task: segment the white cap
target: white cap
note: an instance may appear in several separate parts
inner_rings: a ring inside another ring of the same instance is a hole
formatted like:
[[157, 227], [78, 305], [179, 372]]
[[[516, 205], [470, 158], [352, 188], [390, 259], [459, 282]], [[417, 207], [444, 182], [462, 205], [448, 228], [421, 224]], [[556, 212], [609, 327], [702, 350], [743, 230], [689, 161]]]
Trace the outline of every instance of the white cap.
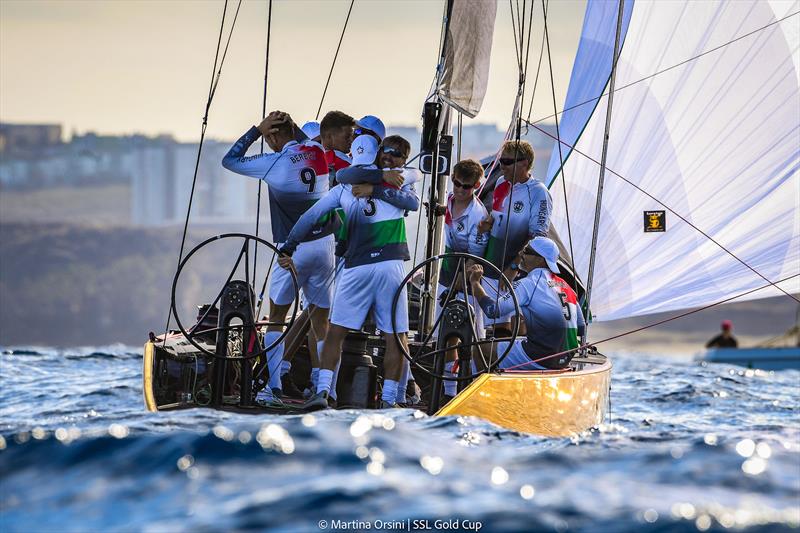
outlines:
[[374, 163], [376, 158], [378, 146], [378, 141], [370, 135], [360, 135], [354, 139], [351, 145], [352, 163], [354, 165], [368, 165]]
[[304, 124], [301, 129], [306, 135], [310, 139], [312, 140], [320, 136], [320, 126], [319, 122], [315, 121], [309, 121]]
[[545, 259], [550, 270], [555, 273], [559, 273], [560, 271], [557, 265], [557, 261], [559, 257], [559, 251], [557, 246], [554, 241], [546, 237], [538, 236], [532, 239], [529, 243], [529, 245], [534, 251]]
[[385, 127], [383, 123], [377, 116], [367, 115], [356, 121], [356, 124], [361, 127], [369, 130], [373, 132], [379, 136], [382, 141], [386, 135], [386, 131]]

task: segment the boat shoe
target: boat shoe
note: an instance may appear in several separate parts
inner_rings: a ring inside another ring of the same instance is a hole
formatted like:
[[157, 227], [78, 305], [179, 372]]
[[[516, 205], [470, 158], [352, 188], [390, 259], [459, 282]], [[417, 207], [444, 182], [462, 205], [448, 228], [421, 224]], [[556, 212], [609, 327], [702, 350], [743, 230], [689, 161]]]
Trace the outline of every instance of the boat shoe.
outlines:
[[323, 390], [315, 394], [302, 405], [302, 410], [308, 412], [327, 409], [336, 407], [336, 401], [330, 397], [328, 392]]

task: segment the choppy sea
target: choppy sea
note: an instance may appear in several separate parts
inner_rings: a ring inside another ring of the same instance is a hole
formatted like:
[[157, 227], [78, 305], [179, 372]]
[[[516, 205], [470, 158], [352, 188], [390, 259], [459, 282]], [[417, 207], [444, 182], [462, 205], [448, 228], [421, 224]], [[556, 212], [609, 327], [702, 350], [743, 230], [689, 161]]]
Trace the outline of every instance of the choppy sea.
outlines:
[[0, 532], [60, 531], [444, 531], [467, 530], [500, 531], [797, 531], [800, 526], [800, 371], [760, 372], [727, 365], [703, 366], [688, 359], [637, 353], [611, 354], [614, 362], [611, 415], [606, 424], [573, 438], [544, 438], [511, 432], [475, 418], [432, 418], [410, 409], [377, 412], [335, 411], [292, 417], [238, 415], [203, 409], [157, 414], [144, 412], [141, 391], [141, 358], [139, 348], [114, 346], [73, 349], [3, 348], [0, 357]]

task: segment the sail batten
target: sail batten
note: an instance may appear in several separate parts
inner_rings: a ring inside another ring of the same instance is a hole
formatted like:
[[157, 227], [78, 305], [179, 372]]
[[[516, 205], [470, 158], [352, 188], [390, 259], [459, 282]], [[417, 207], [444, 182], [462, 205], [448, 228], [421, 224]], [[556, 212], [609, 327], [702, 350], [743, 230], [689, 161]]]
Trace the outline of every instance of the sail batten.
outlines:
[[[800, 17], [773, 23], [800, 9], [800, 2], [635, 2], [625, 1], [625, 35], [619, 61], [613, 111], [592, 306], [595, 319], [607, 320], [707, 305], [762, 286], [800, 273], [800, 91], [798, 87], [798, 34], [791, 27]], [[555, 195], [566, 184], [578, 274], [586, 276], [607, 99], [604, 95], [610, 65], [616, 4], [590, 1], [560, 126], [567, 155], [562, 174], [556, 150], [547, 174]], [[645, 232], [647, 213], [665, 212], [665, 231]], [[555, 205], [552, 224], [563, 234], [566, 227], [565, 206]], [[743, 300], [783, 294], [774, 287], [747, 293]], [[779, 284], [787, 292], [800, 294], [800, 276]], [[594, 105], [578, 105], [595, 97]]]

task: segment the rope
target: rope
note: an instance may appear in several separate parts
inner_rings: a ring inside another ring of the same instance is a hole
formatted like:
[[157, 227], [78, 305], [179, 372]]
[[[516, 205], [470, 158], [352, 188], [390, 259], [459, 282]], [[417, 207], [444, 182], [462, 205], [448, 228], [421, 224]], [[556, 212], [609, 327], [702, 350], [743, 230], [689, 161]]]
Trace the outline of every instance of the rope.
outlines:
[[[536, 363], [576, 352], [592, 346], [620, 338], [626, 336], [669, 322], [721, 305], [774, 285], [770, 284], [760, 286], [714, 303], [661, 320], [654, 322], [644, 326], [591, 343], [583, 344], [575, 348], [538, 358], [530, 361]], [[795, 278], [800, 277], [800, 273], [778, 280], [776, 283], [781, 283]], [[526, 362], [502, 370], [509, 370], [530, 364], [530, 362]]]
[[339, 52], [346, 30], [355, 0], [351, 0], [350, 6], [347, 15], [341, 35], [337, 47], [331, 66], [320, 102], [315, 118], [315, 120], [318, 120], [331, 78]]
[[[699, 54], [647, 76], [631, 82], [615, 89], [615, 93], [657, 76], [700, 58], [706, 55], [727, 47], [729, 45], [758, 33], [772, 26], [780, 23], [794, 16], [800, 14], [799, 10], [759, 28]], [[599, 96], [574, 105], [564, 109], [553, 115], [546, 116], [529, 123], [531, 125], [547, 120], [556, 116], [590, 103], [594, 103], [607, 94], [604, 92]]]
[[[534, 99], [538, 83], [543, 55], [545, 42], [545, 35], [543, 31], [540, 47], [539, 59], [537, 65], [537, 69], [535, 78], [534, 82], [534, 86], [531, 94], [529, 108], [526, 121], [526, 136], [527, 134], [527, 125], [530, 121]], [[547, 6], [549, 4], [549, 0], [545, 0], [545, 11]]]
[[[567, 183], [564, 175], [562, 146], [560, 140], [560, 130], [558, 118], [556, 115], [555, 120], [558, 151], [562, 178], [562, 186], [566, 219], [570, 258], [571, 263], [570, 267], [573, 275], [573, 289], [576, 295], [578, 294], [578, 284], [577, 280], [578, 276], [577, 270], [574, 263], [575, 259], [571, 229], [567, 193]], [[542, 0], [545, 39], [547, 46], [547, 52], [548, 62], [551, 84], [551, 91], [553, 107], [554, 112], [557, 111], [557, 105], [554, 86], [554, 81], [547, 20], [547, 8], [545, 4], [545, 0]], [[590, 314], [587, 308], [587, 316]]]
[[[268, 8], [267, 31], [266, 42], [265, 65], [262, 104], [262, 120], [266, 118], [267, 100], [267, 92], [268, 74], [271, 26], [272, 0], [269, 0]], [[259, 238], [260, 222], [260, 215], [262, 188], [263, 180], [258, 180], [258, 187], [257, 205], [256, 218], [255, 236]], [[255, 284], [257, 277], [257, 271], [258, 245], [257, 243], [254, 252], [253, 278], [253, 289], [255, 289]], [[264, 154], [264, 139], [262, 135], [260, 142], [260, 154]]]
[[[695, 225], [686, 218], [657, 198], [617, 172], [610, 168], [606, 167], [607, 171], [621, 179], [664, 207], [664, 208], [694, 229], [737, 261], [784, 294], [800, 304], [800, 299], [785, 291], [767, 278], [712, 237], [707, 233]], [[574, 152], [582, 156], [599, 165], [600, 162], [562, 140], [557, 139], [540, 127], [532, 123], [530, 125], [568, 147]]]
[[[224, 32], [224, 26], [227, 10], [227, 0], [225, 0], [220, 27], [208, 97], [202, 122], [201, 131], [188, 205], [183, 230], [181, 244], [177, 264], [180, 265], [184, 254], [189, 221], [193, 202], [193, 198], [196, 186], [203, 145], [208, 122], [208, 117], [210, 109], [220, 78], [229, 43], [235, 26], [241, 4], [241, 0], [239, 0], [233, 21], [222, 57], [219, 56], [222, 37]], [[165, 326], [164, 347], [165, 345], [171, 319], [171, 304]]]

